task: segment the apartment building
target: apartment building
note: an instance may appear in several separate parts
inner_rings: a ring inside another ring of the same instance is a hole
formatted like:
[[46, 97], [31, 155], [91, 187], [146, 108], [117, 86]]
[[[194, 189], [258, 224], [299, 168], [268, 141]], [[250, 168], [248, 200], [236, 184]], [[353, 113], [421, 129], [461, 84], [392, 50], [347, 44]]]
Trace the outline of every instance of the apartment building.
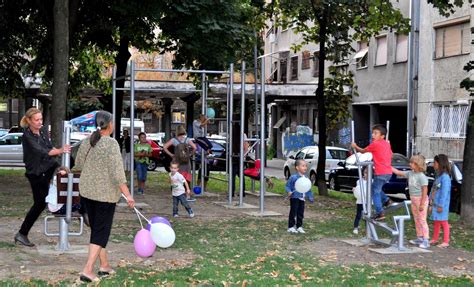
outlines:
[[[445, 153], [452, 158], [462, 158], [464, 146], [466, 126], [470, 105], [469, 92], [459, 88], [460, 81], [470, 75], [462, 68], [473, 57], [471, 31], [473, 24], [470, 4], [466, 4], [448, 17], [443, 17], [430, 5], [423, 1], [400, 1], [394, 3], [406, 17], [412, 17], [415, 31], [412, 36], [400, 34], [395, 31], [382, 31], [376, 36], [365, 42], [354, 42], [353, 47], [356, 52], [340, 69], [351, 71], [355, 76], [355, 86], [360, 96], [353, 98], [352, 113], [355, 124], [355, 136], [358, 143], [363, 146], [370, 143], [371, 127], [375, 123], [389, 124], [389, 137], [393, 151], [404, 154], [421, 153], [430, 158], [439, 153]], [[299, 44], [302, 37], [291, 30], [270, 29], [265, 38], [265, 52], [273, 55], [271, 60], [266, 60], [267, 79], [275, 85], [297, 85], [312, 83], [315, 91], [317, 85], [318, 45], [306, 45], [297, 53], [289, 51], [292, 44]], [[310, 126], [317, 135], [317, 107], [315, 99], [296, 99], [281, 103], [275, 102], [272, 112], [272, 118], [286, 117], [282, 124], [281, 130], [293, 121]], [[341, 145], [347, 144], [347, 138], [343, 140], [337, 135], [347, 134], [349, 124], [327, 138], [330, 144]]]

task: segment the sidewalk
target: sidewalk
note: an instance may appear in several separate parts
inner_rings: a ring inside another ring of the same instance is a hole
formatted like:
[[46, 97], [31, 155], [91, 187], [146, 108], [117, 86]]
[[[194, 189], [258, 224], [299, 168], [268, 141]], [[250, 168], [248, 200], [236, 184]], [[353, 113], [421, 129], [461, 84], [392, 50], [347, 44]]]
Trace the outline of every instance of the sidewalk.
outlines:
[[267, 162], [267, 166], [265, 171], [265, 175], [267, 176], [274, 177], [280, 179], [284, 179], [284, 175], [283, 168], [285, 161], [286, 160], [280, 159], [275, 158], [271, 160], [268, 160]]

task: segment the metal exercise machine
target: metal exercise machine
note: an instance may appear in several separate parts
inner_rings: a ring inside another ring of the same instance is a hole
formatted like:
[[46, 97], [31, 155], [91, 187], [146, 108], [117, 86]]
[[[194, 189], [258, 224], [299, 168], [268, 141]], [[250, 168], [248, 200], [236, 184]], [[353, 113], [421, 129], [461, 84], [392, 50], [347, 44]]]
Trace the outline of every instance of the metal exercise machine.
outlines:
[[[73, 187], [77, 187], [79, 181], [79, 177], [74, 177], [73, 173], [69, 172], [66, 177], [58, 178], [57, 191], [59, 203], [61, 197], [66, 197], [66, 215], [49, 215], [44, 218], [44, 232], [46, 236], [58, 236], [59, 240], [55, 249], [58, 251], [66, 251], [70, 250], [71, 246], [68, 240], [68, 236], [80, 236], [83, 232], [84, 220], [82, 215], [72, 215], [72, 211], [73, 197], [79, 198], [79, 190], [73, 190]], [[72, 126], [69, 121], [63, 121], [63, 144], [70, 144], [70, 135]], [[59, 219], [59, 232], [49, 232], [49, 221], [54, 219]], [[70, 168], [70, 153], [66, 153], [62, 155], [62, 166]], [[79, 231], [75, 232], [70, 232], [69, 229], [70, 225], [76, 217], [79, 221]], [[68, 189], [63, 190], [64, 185], [66, 185]]]
[[[353, 149], [356, 160], [356, 164], [358, 168], [359, 182], [363, 183], [363, 175], [362, 170], [364, 166], [367, 168], [367, 178], [366, 185], [361, 184], [361, 196], [363, 207], [363, 216], [362, 216], [366, 223], [366, 238], [364, 238], [363, 243], [366, 244], [374, 243], [386, 246], [391, 250], [402, 253], [410, 250], [404, 246], [404, 235], [405, 221], [411, 219], [409, 207], [412, 201], [406, 200], [403, 202], [394, 204], [384, 209], [385, 214], [390, 213], [403, 208], [405, 212], [403, 215], [397, 215], [393, 216], [394, 226], [392, 227], [384, 222], [374, 221], [374, 213], [372, 209], [372, 190], [373, 168], [373, 162], [360, 162], [356, 149]], [[389, 235], [390, 239], [388, 242], [384, 240], [380, 239], [377, 229], [379, 229]], [[354, 129], [354, 121], [351, 121], [352, 138], [352, 142], [355, 142]], [[389, 126], [389, 121], [386, 125]]]

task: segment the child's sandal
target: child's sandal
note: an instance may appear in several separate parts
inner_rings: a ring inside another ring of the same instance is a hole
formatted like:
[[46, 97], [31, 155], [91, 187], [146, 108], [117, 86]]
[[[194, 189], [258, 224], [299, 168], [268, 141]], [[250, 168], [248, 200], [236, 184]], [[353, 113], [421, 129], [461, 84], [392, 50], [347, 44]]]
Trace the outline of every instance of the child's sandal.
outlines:
[[436, 245], [440, 248], [445, 248], [449, 247], [449, 244], [447, 243], [442, 243], [438, 245]]

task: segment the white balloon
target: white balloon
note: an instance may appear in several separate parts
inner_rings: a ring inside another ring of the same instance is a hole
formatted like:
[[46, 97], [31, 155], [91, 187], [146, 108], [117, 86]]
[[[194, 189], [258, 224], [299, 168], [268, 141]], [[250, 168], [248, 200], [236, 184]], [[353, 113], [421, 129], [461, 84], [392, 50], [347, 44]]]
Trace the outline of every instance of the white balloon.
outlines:
[[153, 223], [150, 228], [151, 236], [153, 241], [158, 247], [163, 248], [167, 248], [173, 245], [174, 242], [176, 237], [175, 233], [171, 226], [168, 225], [163, 223]]
[[295, 189], [297, 192], [304, 193], [308, 192], [311, 188], [311, 182], [307, 177], [301, 176], [295, 183]]

